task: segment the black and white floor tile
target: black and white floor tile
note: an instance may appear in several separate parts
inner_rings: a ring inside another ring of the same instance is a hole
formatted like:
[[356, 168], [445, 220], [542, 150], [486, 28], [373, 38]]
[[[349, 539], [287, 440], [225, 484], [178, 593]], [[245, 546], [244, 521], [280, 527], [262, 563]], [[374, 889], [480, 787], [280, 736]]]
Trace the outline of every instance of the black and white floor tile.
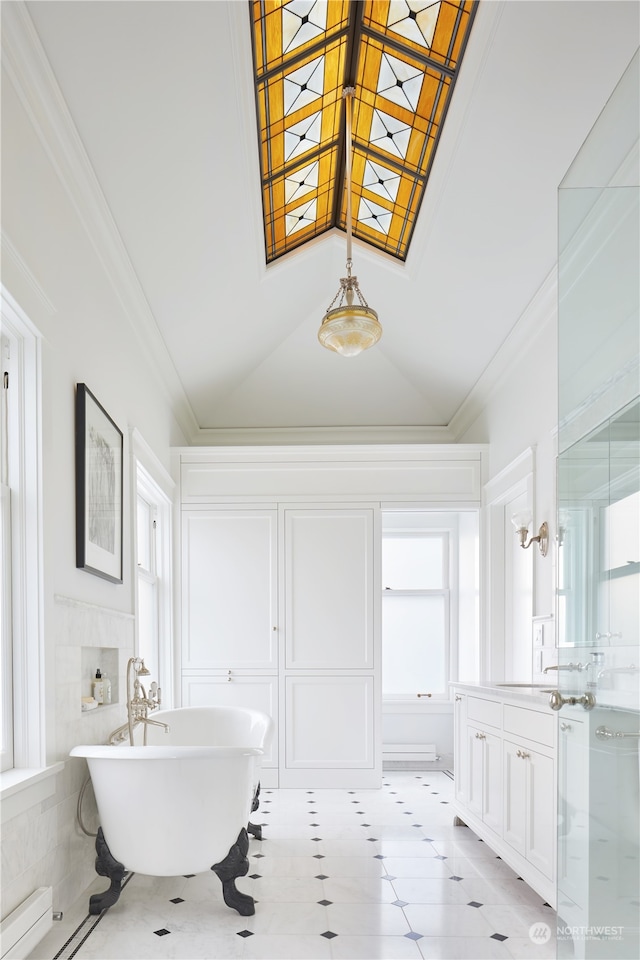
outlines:
[[[554, 911], [468, 828], [454, 825], [451, 807], [453, 781], [443, 772], [394, 771], [385, 773], [381, 790], [263, 790], [254, 821], [263, 824], [263, 841], [251, 838], [249, 872], [236, 886], [256, 899], [256, 915], [242, 918], [223, 903], [219, 879], [212, 873], [170, 878], [129, 875], [118, 903], [98, 917], [88, 916], [88, 895], [106, 889], [108, 881], [100, 877], [40, 944], [28, 960], [143, 960], [147, 958], [175, 958], [179, 960], [373, 960], [482, 960], [486, 958], [552, 958], [556, 956]], [[548, 927], [550, 938], [542, 944], [540, 933]]]

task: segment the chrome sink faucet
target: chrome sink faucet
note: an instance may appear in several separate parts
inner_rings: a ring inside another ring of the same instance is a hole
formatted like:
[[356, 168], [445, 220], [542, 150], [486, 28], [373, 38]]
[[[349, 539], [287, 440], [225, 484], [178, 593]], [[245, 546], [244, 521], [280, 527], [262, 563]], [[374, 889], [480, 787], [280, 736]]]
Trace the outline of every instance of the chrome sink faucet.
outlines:
[[573, 671], [581, 671], [585, 669], [585, 665], [580, 662], [576, 663], [571, 662], [566, 664], [549, 665], [543, 669], [543, 675], [553, 670], [558, 671], [564, 670]]

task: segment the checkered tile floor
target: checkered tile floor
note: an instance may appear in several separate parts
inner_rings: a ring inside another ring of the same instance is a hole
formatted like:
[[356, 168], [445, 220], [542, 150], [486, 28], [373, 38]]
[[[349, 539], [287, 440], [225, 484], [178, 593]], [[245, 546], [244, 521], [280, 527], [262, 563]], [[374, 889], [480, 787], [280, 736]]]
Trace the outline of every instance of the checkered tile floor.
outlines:
[[263, 841], [251, 838], [249, 875], [236, 881], [238, 889], [256, 898], [256, 913], [243, 918], [223, 903], [219, 879], [212, 873], [166, 878], [130, 874], [117, 904], [98, 917], [88, 916], [88, 895], [107, 888], [108, 881], [100, 877], [33, 952], [29, 960], [143, 960], [147, 958], [177, 958], [181, 960], [258, 960], [265, 957], [274, 960], [426, 959], [555, 958], [555, 912], [468, 828], [452, 825], [453, 781], [443, 772], [423, 773], [397, 771], [385, 773], [381, 790], [263, 790], [254, 822], [263, 824]]

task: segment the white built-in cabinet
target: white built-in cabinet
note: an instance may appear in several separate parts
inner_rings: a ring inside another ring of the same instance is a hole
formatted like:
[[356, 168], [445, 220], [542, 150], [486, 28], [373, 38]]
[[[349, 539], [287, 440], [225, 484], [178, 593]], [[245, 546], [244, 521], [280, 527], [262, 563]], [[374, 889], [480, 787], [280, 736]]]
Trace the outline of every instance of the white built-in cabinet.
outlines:
[[175, 453], [175, 475], [180, 498], [180, 524], [176, 532], [180, 565], [176, 650], [177, 699], [184, 705], [237, 704], [262, 709], [274, 718], [276, 733], [262, 768], [262, 785], [288, 787], [380, 787], [382, 774], [380, 509], [402, 505], [479, 506], [484, 477], [483, 447], [471, 445], [394, 445], [185, 448]]
[[379, 594], [375, 575], [377, 512], [373, 506], [280, 505], [276, 508], [189, 508], [182, 511], [182, 701], [184, 705], [231, 704], [260, 708], [272, 716], [277, 726], [270, 753], [263, 761], [263, 783], [290, 786], [379, 785], [379, 695], [376, 674], [376, 606]]

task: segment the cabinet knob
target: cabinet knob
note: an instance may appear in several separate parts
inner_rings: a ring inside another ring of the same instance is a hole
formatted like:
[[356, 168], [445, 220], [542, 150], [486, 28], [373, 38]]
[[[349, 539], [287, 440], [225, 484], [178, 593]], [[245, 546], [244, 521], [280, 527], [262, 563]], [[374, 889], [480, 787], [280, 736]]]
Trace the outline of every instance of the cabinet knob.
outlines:
[[231, 682], [232, 680], [231, 670], [228, 670], [227, 673], [227, 682]]
[[476, 732], [475, 737], [478, 739], [482, 740], [486, 739], [486, 735], [484, 733], [480, 732]]
[[462, 700], [462, 699], [461, 695], [455, 695], [455, 701], [457, 702]]
[[562, 722], [560, 725], [560, 730], [563, 732], [569, 731], [573, 728], [571, 724], [566, 722]]

